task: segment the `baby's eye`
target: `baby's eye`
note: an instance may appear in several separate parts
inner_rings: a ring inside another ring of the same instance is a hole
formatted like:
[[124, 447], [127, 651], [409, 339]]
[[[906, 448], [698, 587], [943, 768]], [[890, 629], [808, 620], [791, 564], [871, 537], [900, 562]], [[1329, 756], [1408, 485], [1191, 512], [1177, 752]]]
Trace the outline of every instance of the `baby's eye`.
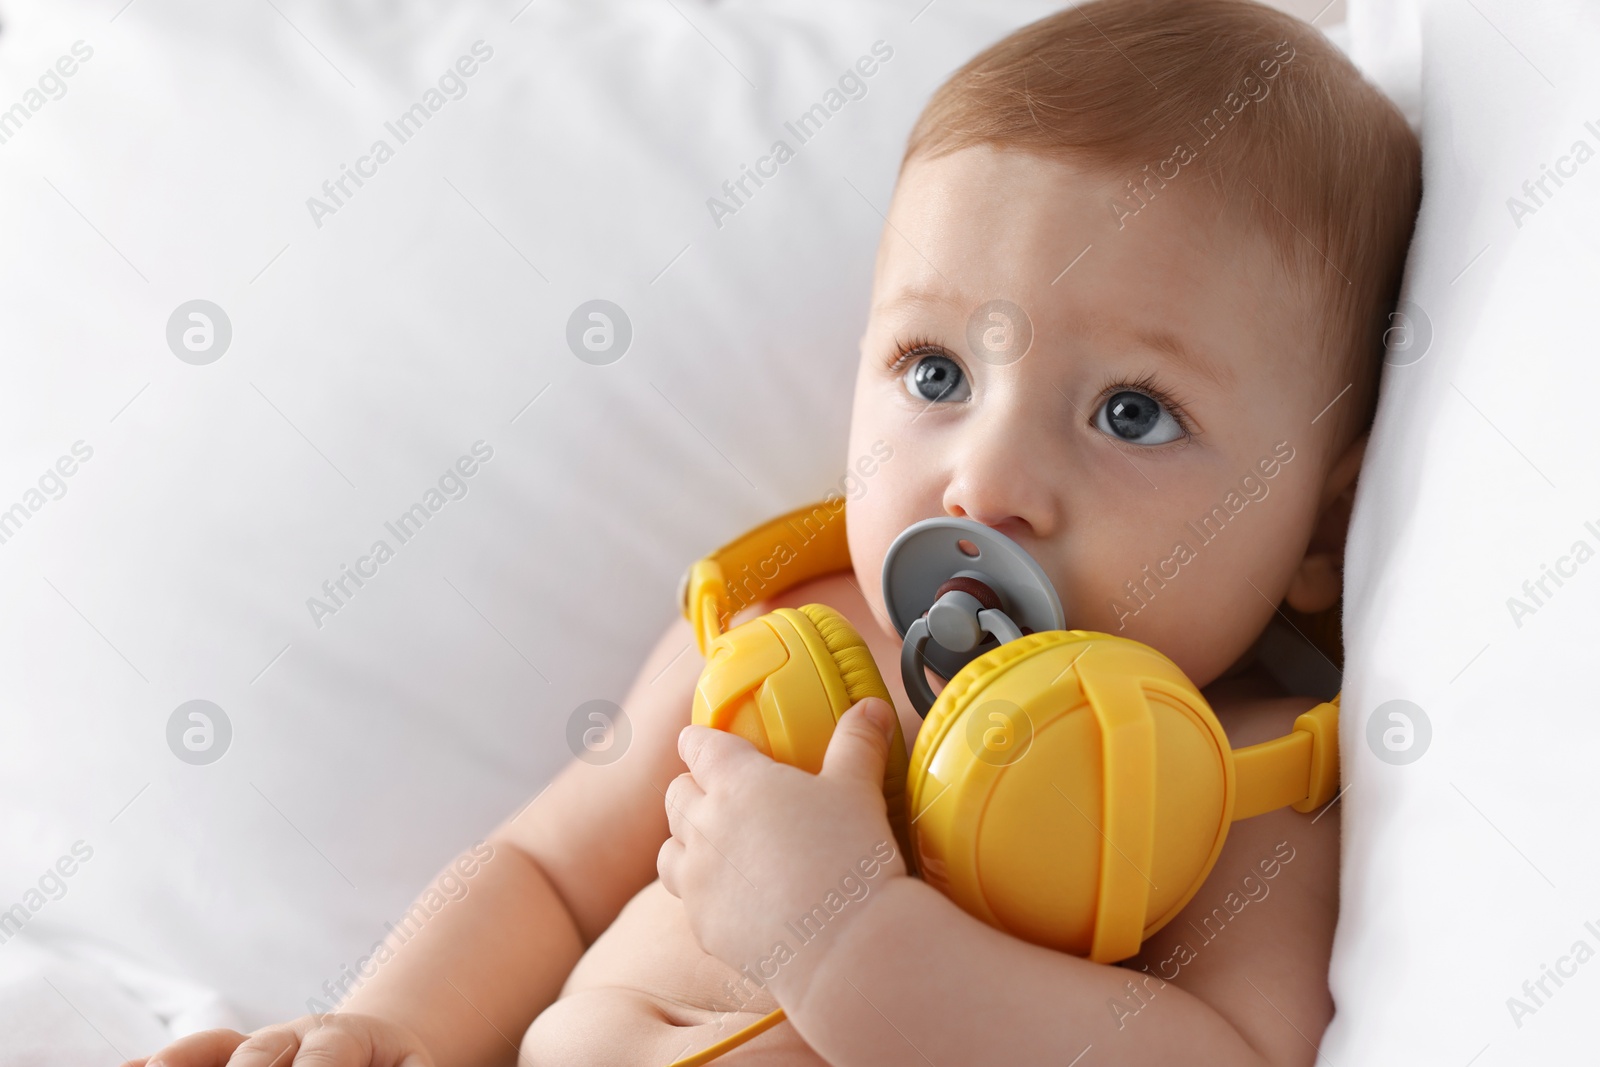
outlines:
[[928, 354], [916, 359], [906, 372], [902, 380], [913, 397], [931, 403], [943, 401], [960, 402], [970, 399], [970, 392], [959, 365], [945, 355]]
[[1102, 405], [1094, 418], [1097, 428], [1124, 441], [1142, 445], [1157, 445], [1167, 443], [1183, 436], [1184, 431], [1172, 414], [1157, 400], [1141, 392], [1123, 390], [1112, 394]]

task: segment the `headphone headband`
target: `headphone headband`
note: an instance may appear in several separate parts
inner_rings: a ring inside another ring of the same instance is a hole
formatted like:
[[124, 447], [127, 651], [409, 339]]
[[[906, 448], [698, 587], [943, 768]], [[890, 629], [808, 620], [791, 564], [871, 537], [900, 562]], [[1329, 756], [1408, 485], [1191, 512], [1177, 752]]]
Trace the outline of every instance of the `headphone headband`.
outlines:
[[684, 617], [690, 621], [703, 657], [711, 641], [724, 632], [732, 618], [749, 605], [769, 599], [812, 578], [849, 568], [851, 564], [846, 536], [845, 497], [832, 494], [818, 502], [802, 506], [752, 529], [693, 564], [679, 581], [678, 597]]

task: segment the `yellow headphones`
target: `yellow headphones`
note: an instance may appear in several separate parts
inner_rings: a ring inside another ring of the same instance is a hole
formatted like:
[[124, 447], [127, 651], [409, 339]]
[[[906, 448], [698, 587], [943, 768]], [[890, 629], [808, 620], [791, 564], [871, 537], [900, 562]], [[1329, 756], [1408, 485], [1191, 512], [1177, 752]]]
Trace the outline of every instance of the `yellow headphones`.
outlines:
[[[982, 921], [1024, 940], [1106, 964], [1127, 958], [1186, 905], [1209, 875], [1233, 822], [1287, 806], [1308, 813], [1331, 801], [1338, 788], [1338, 697], [1298, 716], [1289, 735], [1234, 751], [1206, 699], [1170, 659], [1138, 641], [1090, 630], [1026, 632], [965, 662], [933, 701], [908, 759], [897, 723], [883, 786], [891, 825], [912, 870]], [[724, 627], [741, 609], [813, 578], [851, 567], [845, 531], [845, 501], [839, 498], [796, 509], [748, 532], [691, 566], [680, 585], [680, 599], [706, 663], [695, 691], [692, 722], [738, 733], [775, 759], [816, 773], [839, 715], [866, 695], [893, 703], [862, 638], [836, 610], [817, 604], [778, 609], [725, 632]], [[679, 1065], [702, 1064], [782, 1019], [780, 1010]]]

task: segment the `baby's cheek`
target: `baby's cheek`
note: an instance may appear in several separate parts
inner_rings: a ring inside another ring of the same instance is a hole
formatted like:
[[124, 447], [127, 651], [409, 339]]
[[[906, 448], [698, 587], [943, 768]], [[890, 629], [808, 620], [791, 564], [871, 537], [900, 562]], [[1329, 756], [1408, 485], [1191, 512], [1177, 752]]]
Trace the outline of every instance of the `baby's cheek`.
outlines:
[[1134, 543], [1124, 531], [1085, 552], [1085, 563], [1071, 568], [1071, 574], [1052, 576], [1062, 601], [1069, 628], [1086, 629], [1134, 637], [1137, 629], [1147, 627], [1169, 581], [1161, 576], [1163, 571], [1170, 574], [1179, 569], [1176, 562], [1166, 563], [1172, 547]]
[[[1203, 555], [1169, 545], [1142, 556], [1124, 551], [1105, 564], [1091, 569], [1089, 580], [1079, 584], [1073, 600], [1063, 597], [1068, 626], [1125, 637], [1151, 646], [1173, 660], [1190, 676], [1220, 673], [1234, 658], [1227, 649], [1238, 642], [1233, 632], [1238, 605], [1214, 586], [1216, 576], [1203, 566]], [[1248, 593], [1249, 587], [1240, 580], [1237, 584]]]
[[875, 612], [882, 612], [882, 564], [895, 537], [918, 517], [902, 518], [894, 507], [889, 487], [884, 485], [875, 487], [847, 505], [846, 530], [852, 566], [861, 589]]

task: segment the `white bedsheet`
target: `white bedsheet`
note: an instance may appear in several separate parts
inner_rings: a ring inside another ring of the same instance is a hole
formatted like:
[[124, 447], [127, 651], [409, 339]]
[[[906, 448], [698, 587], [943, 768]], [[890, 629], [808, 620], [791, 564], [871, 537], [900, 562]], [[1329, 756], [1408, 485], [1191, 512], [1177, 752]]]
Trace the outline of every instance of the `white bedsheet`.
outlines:
[[[1354, 50], [1399, 97], [1420, 89], [1425, 192], [1393, 340], [1409, 346], [1388, 369], [1355, 505], [1346, 573], [1342, 910], [1330, 976], [1338, 1010], [1318, 1060], [1335, 1066], [1594, 1063], [1600, 963], [1587, 954], [1600, 953], [1600, 796], [1593, 771], [1600, 724], [1586, 671], [1600, 642], [1600, 562], [1572, 546], [1600, 551], [1600, 450], [1588, 406], [1600, 385], [1593, 318], [1600, 256], [1600, 99], [1593, 56], [1600, 47], [1600, 12], [1592, 3], [1495, 0], [1415, 5], [1374, 0], [1351, 7]], [[1408, 724], [1412, 761], [1384, 762], [1383, 729], [1401, 747]], [[1531, 196], [1522, 188], [1548, 168], [1568, 175]], [[1420, 82], [1407, 70], [1407, 42], [1421, 42]], [[1529, 596], [1549, 565], [1568, 574]], [[1377, 748], [1367, 742], [1373, 714], [1380, 715]]]
[[[845, 475], [849, 404], [876, 243], [906, 133], [932, 88], [980, 47], [1054, 7], [1047, 3], [786, 3], [287, 1], [242, 6], [186, 0], [61, 4], [16, 0], [0, 4], [0, 110], [38, 90], [40, 106], [0, 144], [0, 293], [5, 293], [5, 388], [0, 391], [0, 510], [41, 495], [0, 548], [0, 910], [24, 906], [26, 937], [0, 943], [6, 973], [0, 1063], [39, 1062], [21, 1049], [60, 1039], [53, 1064], [107, 1065], [229, 1012], [245, 1027], [296, 1015], [364, 954], [448, 859], [525, 801], [569, 758], [568, 718], [589, 699], [620, 700], [644, 654], [677, 610], [672, 593], [686, 563], [753, 523], [823, 495]], [[568, 318], [594, 298], [621, 305], [634, 335], [622, 359], [590, 366], [568, 348]], [[168, 719], [191, 700], [213, 701], [228, 718], [232, 740], [217, 763], [191, 766], [169, 750]], [[168, 318], [196, 298], [220, 305], [232, 325], [228, 349], [206, 366], [182, 361], [168, 344]], [[438, 490], [459, 460], [474, 471], [403, 544], [385, 526]], [[383, 537], [395, 554], [335, 606], [323, 589]], [[707, 202], [758, 164], [770, 173], [718, 219]], [[829, 117], [801, 143], [785, 126], [819, 103]], [[417, 103], [429, 117], [403, 140], [388, 128]], [[795, 151], [774, 176], [761, 161], [781, 138]], [[330, 195], [347, 166], [368, 176]]]

